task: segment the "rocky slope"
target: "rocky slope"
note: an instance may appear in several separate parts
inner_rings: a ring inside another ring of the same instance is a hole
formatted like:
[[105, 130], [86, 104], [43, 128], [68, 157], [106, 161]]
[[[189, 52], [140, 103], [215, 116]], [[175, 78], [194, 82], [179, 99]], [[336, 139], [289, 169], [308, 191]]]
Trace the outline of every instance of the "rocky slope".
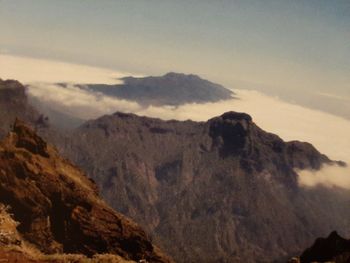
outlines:
[[171, 72], [159, 77], [145, 77], [141, 78], [129, 77], [123, 78], [124, 83], [116, 85], [108, 85], [100, 84], [82, 85], [79, 87], [85, 88], [111, 96], [138, 102], [143, 105], [179, 105], [187, 103], [198, 103], [213, 102], [221, 100], [229, 99], [235, 94], [228, 89], [227, 89], [222, 86], [200, 78], [199, 76], [193, 75], [187, 75], [179, 73], [175, 73]]
[[[350, 197], [349, 193], [323, 188], [302, 189], [298, 186], [296, 169], [320, 169], [323, 164], [337, 164], [318, 152], [312, 145], [296, 141], [285, 142], [275, 135], [264, 131], [257, 126], [248, 114], [229, 112], [205, 122], [193, 122], [165, 121], [128, 114], [118, 113], [87, 122], [74, 132], [72, 143], [65, 148], [65, 153], [88, 173], [98, 184], [106, 200], [115, 208], [131, 217], [144, 226], [153, 234], [156, 242], [162, 245], [178, 262], [269, 262], [286, 257], [299, 251], [318, 235], [327, 233], [335, 227], [345, 230], [350, 229], [348, 220], [343, 219], [350, 216], [348, 204]], [[342, 217], [332, 216], [341, 213]]]
[[76, 167], [58, 154], [55, 148], [49, 145], [31, 129], [26, 126], [20, 121], [16, 121], [12, 131], [0, 145], [0, 203], [11, 207], [11, 212], [15, 220], [19, 223], [17, 230], [24, 240], [31, 243], [34, 247], [47, 254], [58, 253], [76, 253], [89, 256], [106, 253], [117, 254], [125, 259], [140, 260], [146, 260], [150, 262], [170, 262], [153, 244], [144, 231], [131, 220], [116, 212], [102, 201], [98, 195], [96, 185], [89, 179]]

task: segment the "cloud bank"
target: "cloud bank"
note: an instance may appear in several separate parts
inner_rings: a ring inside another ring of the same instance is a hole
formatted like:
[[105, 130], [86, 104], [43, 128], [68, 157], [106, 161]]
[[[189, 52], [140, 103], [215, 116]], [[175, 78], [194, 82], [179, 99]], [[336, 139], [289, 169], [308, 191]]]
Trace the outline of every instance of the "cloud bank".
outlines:
[[[110, 114], [117, 111], [128, 112], [167, 120], [171, 119], [205, 121], [226, 111], [234, 111], [247, 112], [252, 116], [255, 123], [267, 131], [275, 133], [285, 140], [298, 140], [310, 142], [321, 152], [327, 154], [331, 159], [344, 161], [350, 163], [350, 121], [340, 117], [320, 111], [285, 102], [276, 97], [272, 97], [253, 90], [234, 89], [239, 99], [227, 100], [213, 103], [197, 104], [188, 104], [176, 107], [169, 106], [161, 107], [143, 107], [135, 102], [118, 99], [78, 88], [70, 84], [66, 88], [53, 84], [57, 82], [84, 83], [117, 83], [115, 78], [132, 75], [109, 70], [59, 62], [16, 57], [0, 54], [0, 77], [17, 79], [25, 83], [30, 83], [28, 94], [56, 110], [84, 119], [95, 118], [105, 114]], [[299, 184], [308, 188], [320, 185], [332, 187], [340, 187], [350, 189], [350, 169], [333, 166], [326, 166], [320, 171], [299, 171]]]
[[323, 167], [320, 171], [312, 171], [304, 170], [298, 171], [299, 177], [299, 182], [302, 186], [309, 187], [313, 187], [321, 185], [323, 186], [350, 189], [350, 170], [347, 166], [347, 168], [331, 165], [328, 165]]
[[113, 113], [117, 111], [128, 112], [137, 112], [140, 108], [139, 103], [123, 100], [121, 100], [106, 96], [100, 93], [94, 93], [78, 88], [72, 84], [65, 87], [53, 84], [41, 83], [33, 83], [28, 86], [28, 95], [37, 99], [47, 106], [57, 111], [82, 119], [88, 119], [97, 118], [105, 114]]

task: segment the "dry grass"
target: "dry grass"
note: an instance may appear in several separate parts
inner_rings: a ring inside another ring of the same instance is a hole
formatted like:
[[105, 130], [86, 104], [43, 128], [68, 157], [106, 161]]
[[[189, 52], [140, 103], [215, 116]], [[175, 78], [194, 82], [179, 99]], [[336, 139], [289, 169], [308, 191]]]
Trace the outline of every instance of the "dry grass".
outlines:
[[131, 263], [135, 261], [128, 261], [116, 255], [106, 254], [95, 255], [93, 258], [88, 258], [82, 255], [72, 254], [58, 254], [54, 255], [45, 255], [39, 258], [42, 260], [46, 262], [54, 262], [85, 263]]
[[[29, 243], [22, 239], [20, 235], [17, 231], [18, 222], [15, 221], [9, 211], [10, 208], [0, 203], [0, 247], [3, 253], [8, 253], [8, 255], [16, 255], [17, 258], [19, 253], [21, 255], [29, 262], [58, 263], [131, 263], [136, 261], [128, 261], [117, 255], [107, 254], [100, 254], [93, 257], [89, 258], [83, 255], [77, 254], [60, 254], [46, 255], [41, 252], [33, 245]], [[11, 262], [9, 261], [3, 261], [6, 262]]]
[[13, 220], [12, 216], [9, 212], [9, 207], [2, 204], [0, 204], [0, 243], [2, 246], [7, 245], [20, 245], [21, 243], [21, 239], [18, 233], [16, 227], [17, 229], [18, 223], [14, 220]]

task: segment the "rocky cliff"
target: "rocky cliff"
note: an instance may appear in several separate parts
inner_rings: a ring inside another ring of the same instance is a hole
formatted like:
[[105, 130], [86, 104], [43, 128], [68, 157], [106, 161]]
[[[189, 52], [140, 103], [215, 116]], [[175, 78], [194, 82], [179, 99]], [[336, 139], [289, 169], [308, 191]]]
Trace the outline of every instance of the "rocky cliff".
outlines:
[[148, 236], [136, 223], [116, 212], [102, 201], [98, 195], [96, 185], [83, 174], [81, 170], [59, 155], [55, 148], [49, 145], [31, 129], [26, 126], [20, 121], [16, 121], [12, 131], [0, 145], [0, 203], [9, 206], [14, 219], [19, 223], [17, 230], [24, 240], [29, 242], [41, 251], [47, 254], [58, 253], [76, 253], [90, 256], [107, 253], [116, 254], [125, 259], [138, 260], [146, 260], [150, 262], [171, 262], [152, 243]]

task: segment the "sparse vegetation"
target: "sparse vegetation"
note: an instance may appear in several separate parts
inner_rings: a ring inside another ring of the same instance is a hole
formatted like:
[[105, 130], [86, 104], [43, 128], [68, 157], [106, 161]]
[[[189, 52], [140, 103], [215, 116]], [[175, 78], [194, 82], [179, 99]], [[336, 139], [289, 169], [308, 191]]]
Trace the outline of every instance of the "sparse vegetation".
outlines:
[[18, 233], [16, 228], [18, 224], [12, 217], [10, 213], [9, 214], [10, 207], [2, 204], [0, 204], [0, 245], [17, 245], [21, 244], [21, 241]]
[[12, 257], [17, 259], [19, 258], [33, 261], [31, 262], [60, 263], [128, 263], [135, 262], [126, 260], [119, 256], [111, 254], [105, 254], [95, 255], [94, 257], [90, 258], [80, 254], [60, 254], [46, 255], [39, 251], [36, 247], [29, 243], [24, 241], [16, 229], [19, 223], [14, 220], [10, 211], [10, 207], [0, 203], [0, 261], [4, 259], [9, 261], [4, 262], [11, 262]]

